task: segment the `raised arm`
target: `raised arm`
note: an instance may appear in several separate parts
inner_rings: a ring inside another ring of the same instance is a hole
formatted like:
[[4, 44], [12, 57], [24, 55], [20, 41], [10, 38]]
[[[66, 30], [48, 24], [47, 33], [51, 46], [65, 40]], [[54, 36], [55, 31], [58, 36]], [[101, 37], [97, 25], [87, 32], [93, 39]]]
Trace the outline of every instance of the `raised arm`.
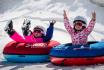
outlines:
[[43, 39], [44, 42], [46, 42], [50, 41], [53, 35], [54, 25], [56, 22], [57, 21], [54, 20], [50, 21], [50, 24], [48, 28], [47, 29], [46, 35]]
[[64, 25], [67, 30], [71, 35], [73, 33], [71, 32], [75, 32], [74, 31], [70, 24], [65, 10], [64, 11]]
[[6, 26], [4, 30], [5, 30], [5, 31], [14, 41], [19, 42], [25, 42], [25, 41], [22, 37], [22, 36], [17, 33], [13, 28], [13, 23], [11, 19]]
[[94, 12], [96, 11], [92, 12], [92, 19], [91, 19], [89, 24], [87, 28], [85, 29], [85, 33], [88, 34], [90, 34], [92, 31], [95, 25], [96, 17], [96, 13]]

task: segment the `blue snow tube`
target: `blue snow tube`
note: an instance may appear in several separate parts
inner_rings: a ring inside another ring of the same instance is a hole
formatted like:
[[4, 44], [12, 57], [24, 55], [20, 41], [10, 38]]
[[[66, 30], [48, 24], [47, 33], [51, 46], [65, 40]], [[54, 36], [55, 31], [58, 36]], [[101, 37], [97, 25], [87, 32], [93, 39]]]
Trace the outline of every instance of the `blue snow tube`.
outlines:
[[[96, 42], [96, 41], [88, 42], [88, 44], [89, 46], [87, 48], [80, 48], [81, 46], [72, 46], [72, 44], [71, 43], [68, 43], [68, 44], [62, 44], [62, 45], [59, 45], [53, 48], [53, 49], [51, 49], [50, 56], [54, 56], [54, 57], [64, 57], [65, 58], [73, 57], [74, 58], [74, 57], [97, 57], [97, 56], [104, 56], [104, 43], [102, 42], [102, 43]], [[100, 49], [97, 48], [101, 46], [102, 48]], [[102, 46], [103, 46], [103, 47]]]
[[104, 49], [104, 42], [97, 42], [99, 43], [91, 44], [90, 47], [92, 49]]
[[75, 65], [86, 65], [97, 64], [101, 63], [100, 64], [104, 63], [104, 42], [100, 42], [92, 41], [93, 42], [88, 42], [88, 44], [84, 46], [79, 45], [77, 46], [73, 46], [71, 43], [59, 45], [55, 47], [52, 49], [51, 49], [50, 53], [50, 57], [51, 63], [55, 64], [56, 65], [62, 65], [66, 66]]

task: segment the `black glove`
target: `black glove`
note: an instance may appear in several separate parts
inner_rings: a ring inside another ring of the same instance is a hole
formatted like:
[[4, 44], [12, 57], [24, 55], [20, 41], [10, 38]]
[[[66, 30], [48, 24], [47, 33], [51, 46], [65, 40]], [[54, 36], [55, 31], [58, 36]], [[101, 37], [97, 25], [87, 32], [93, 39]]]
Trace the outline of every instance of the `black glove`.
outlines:
[[8, 34], [9, 36], [10, 34], [10, 36], [14, 34], [15, 30], [13, 28], [13, 23], [11, 19], [6, 25], [4, 29]]
[[29, 30], [31, 23], [30, 21], [26, 19], [27, 20], [24, 20], [22, 28], [23, 34], [24, 35], [26, 36], [31, 34], [31, 31]]
[[49, 21], [51, 25], [54, 25], [56, 22], [56, 20], [52, 19], [54, 20]]

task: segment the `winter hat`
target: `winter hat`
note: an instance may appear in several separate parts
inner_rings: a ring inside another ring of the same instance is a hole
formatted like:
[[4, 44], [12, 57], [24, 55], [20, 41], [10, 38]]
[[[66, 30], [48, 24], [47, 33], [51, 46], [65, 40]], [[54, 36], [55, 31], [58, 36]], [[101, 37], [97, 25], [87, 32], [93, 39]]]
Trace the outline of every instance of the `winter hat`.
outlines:
[[78, 17], [75, 17], [74, 22], [73, 20], [74, 26], [76, 21], [79, 21], [83, 22], [83, 26], [86, 26], [87, 24], [86, 25], [87, 21], [84, 17], [80, 16], [76, 16]]
[[37, 31], [41, 31], [41, 33], [45, 35], [46, 33], [46, 31], [44, 27], [40, 26], [36, 26], [35, 28], [34, 26], [33, 32]]

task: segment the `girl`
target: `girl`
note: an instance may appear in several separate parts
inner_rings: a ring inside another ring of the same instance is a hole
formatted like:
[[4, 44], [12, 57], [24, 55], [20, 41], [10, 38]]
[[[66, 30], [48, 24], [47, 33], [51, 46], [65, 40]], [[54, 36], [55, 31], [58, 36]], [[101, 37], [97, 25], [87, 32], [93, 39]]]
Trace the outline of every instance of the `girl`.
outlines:
[[65, 27], [71, 36], [72, 42], [73, 47], [74, 46], [78, 46], [77, 47], [84, 45], [82, 46], [87, 46], [87, 42], [88, 36], [92, 31], [94, 27], [96, 18], [96, 14], [94, 11], [92, 14], [92, 18], [88, 26], [86, 26], [87, 24], [85, 23], [87, 23], [85, 18], [84, 18], [80, 16], [75, 17], [74, 21], [73, 22], [73, 29], [71, 26], [67, 17], [66, 11], [64, 11], [64, 23]]
[[46, 35], [45, 32], [45, 31], [43, 27], [42, 26], [38, 26], [34, 27], [33, 31], [29, 30], [30, 26], [30, 24], [31, 24], [29, 20], [24, 20], [24, 22], [22, 28], [23, 33], [24, 37], [24, 38], [17, 33], [13, 28], [13, 24], [12, 20], [6, 25], [5, 30], [12, 39], [18, 42], [32, 43], [41, 43], [50, 41], [53, 35], [53, 31], [54, 27], [53, 27], [56, 22], [57, 21], [53, 20], [50, 22], [50, 25], [47, 29]]

